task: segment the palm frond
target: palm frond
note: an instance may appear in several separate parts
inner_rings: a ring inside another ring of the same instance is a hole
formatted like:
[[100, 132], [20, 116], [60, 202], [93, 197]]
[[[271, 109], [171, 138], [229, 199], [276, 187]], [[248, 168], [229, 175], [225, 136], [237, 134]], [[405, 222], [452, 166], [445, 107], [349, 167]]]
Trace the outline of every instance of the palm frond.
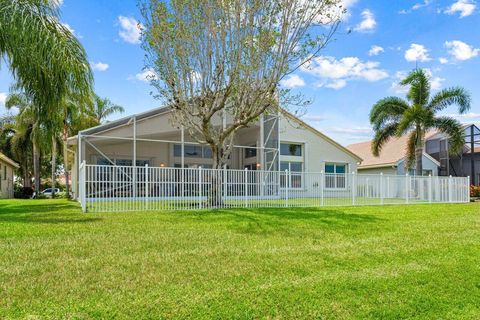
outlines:
[[429, 99], [431, 86], [430, 85], [430, 81], [427, 75], [423, 69], [415, 69], [404, 79], [399, 83], [404, 86], [410, 86], [407, 96], [408, 100], [414, 104], [423, 106], [427, 105]]
[[404, 100], [400, 98], [396, 97], [387, 97], [377, 102], [373, 107], [370, 113], [370, 122], [373, 126], [375, 131], [379, 129], [385, 125], [391, 122], [398, 122], [401, 118], [402, 115], [409, 107], [408, 103]]
[[433, 112], [437, 112], [443, 110], [448, 107], [452, 105], [457, 105], [459, 113], [462, 114], [470, 110], [471, 97], [469, 93], [463, 88], [459, 87], [454, 87], [450, 88], [444, 89], [434, 95], [429, 103], [428, 108]]
[[383, 147], [391, 138], [396, 136], [396, 133], [398, 129], [398, 124], [396, 123], [391, 123], [380, 129], [376, 131], [375, 136], [372, 142], [371, 149], [372, 147], [372, 152], [374, 156], [378, 157]]
[[61, 24], [58, 18], [57, 8], [52, 1], [40, 0], [0, 0], [0, 52], [8, 57], [9, 67], [20, 88], [33, 97], [35, 104], [43, 108], [51, 108], [59, 103], [62, 97], [70, 93], [81, 92], [90, 92], [92, 87], [93, 79], [86, 54], [82, 46], [66, 27]]
[[435, 119], [434, 126], [435, 128], [449, 136], [449, 151], [453, 154], [459, 152], [463, 148], [465, 143], [464, 130], [462, 124], [458, 121], [452, 118], [448, 117], [439, 117]]

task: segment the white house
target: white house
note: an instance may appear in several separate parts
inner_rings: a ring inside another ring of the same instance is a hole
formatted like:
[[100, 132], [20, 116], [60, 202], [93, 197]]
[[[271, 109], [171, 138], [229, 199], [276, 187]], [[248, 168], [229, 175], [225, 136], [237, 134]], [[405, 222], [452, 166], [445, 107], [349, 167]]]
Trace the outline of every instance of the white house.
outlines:
[[[68, 139], [71, 151], [75, 153], [72, 175], [72, 189], [75, 194], [77, 188], [78, 164], [83, 162], [96, 165], [131, 166], [134, 162], [137, 166], [190, 168], [212, 168], [212, 156], [209, 146], [198, 144], [184, 128], [174, 126], [170, 119], [171, 111], [167, 106], [127, 117], [82, 131], [78, 135]], [[277, 114], [263, 115], [260, 120], [246, 128], [241, 129], [234, 138], [233, 150], [227, 165], [231, 169], [240, 169], [274, 171], [283, 171], [287, 169], [294, 173], [320, 172], [342, 174], [357, 171], [357, 164], [363, 160], [354, 153], [286, 111], [282, 111]], [[326, 184], [333, 189], [345, 188], [345, 181], [341, 179], [333, 179]], [[296, 178], [291, 181], [293, 187], [302, 187], [302, 178]], [[229, 119], [215, 119], [219, 126]]]
[[0, 198], [13, 198], [14, 192], [14, 171], [19, 168], [19, 165], [11, 159], [6, 156], [2, 153], [0, 153]]

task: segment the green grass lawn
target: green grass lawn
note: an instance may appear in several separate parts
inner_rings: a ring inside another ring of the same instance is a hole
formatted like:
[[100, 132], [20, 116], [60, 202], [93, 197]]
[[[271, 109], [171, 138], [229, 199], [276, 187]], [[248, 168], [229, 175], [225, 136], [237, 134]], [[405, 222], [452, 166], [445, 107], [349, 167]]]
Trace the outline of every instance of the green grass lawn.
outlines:
[[237, 209], [212, 211], [82, 214], [77, 204], [63, 200], [40, 200], [36, 201], [2, 200], [0, 204], [0, 318], [56, 319], [131, 318], [191, 318], [238, 319], [387, 318], [480, 319], [480, 204], [447, 204], [362, 207], [259, 209]]

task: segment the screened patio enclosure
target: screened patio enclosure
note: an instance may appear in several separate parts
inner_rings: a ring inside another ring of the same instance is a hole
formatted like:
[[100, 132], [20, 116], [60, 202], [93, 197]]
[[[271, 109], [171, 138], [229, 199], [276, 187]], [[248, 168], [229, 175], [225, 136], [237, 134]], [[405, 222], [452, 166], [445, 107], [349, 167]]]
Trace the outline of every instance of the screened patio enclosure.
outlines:
[[[170, 110], [166, 108], [160, 108], [151, 111], [135, 115], [82, 131], [78, 135], [68, 140], [70, 148], [75, 154], [75, 159], [72, 165], [72, 191], [77, 197], [79, 164], [106, 166], [129, 167], [189, 168], [212, 168], [213, 160], [211, 149], [208, 145], [202, 145], [183, 128], [174, 126], [169, 118]], [[271, 171], [279, 171], [279, 140], [278, 115], [265, 115], [249, 127], [240, 129], [235, 136], [233, 141], [232, 150], [226, 165], [226, 169], [241, 169]], [[226, 117], [214, 119], [214, 124], [218, 126], [226, 125], [230, 119]], [[183, 177], [175, 177], [177, 183], [185, 183]]]

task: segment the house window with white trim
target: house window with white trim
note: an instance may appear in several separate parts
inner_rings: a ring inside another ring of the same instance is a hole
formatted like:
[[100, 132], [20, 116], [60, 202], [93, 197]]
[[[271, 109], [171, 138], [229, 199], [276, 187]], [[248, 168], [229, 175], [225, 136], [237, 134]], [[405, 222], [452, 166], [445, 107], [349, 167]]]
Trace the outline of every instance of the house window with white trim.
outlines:
[[[281, 161], [280, 164], [280, 169], [283, 173], [286, 170], [290, 171], [290, 183], [289, 187], [292, 188], [301, 188], [302, 186], [303, 167], [303, 163], [301, 162], [285, 161]], [[287, 184], [287, 174], [285, 173], [281, 175], [281, 187], [287, 187], [286, 182]]]
[[301, 157], [302, 155], [302, 146], [301, 144], [287, 143], [281, 143], [280, 148], [280, 155], [285, 156], [296, 156]]
[[325, 163], [325, 187], [329, 189], [346, 189], [346, 175], [347, 165], [339, 163]]

